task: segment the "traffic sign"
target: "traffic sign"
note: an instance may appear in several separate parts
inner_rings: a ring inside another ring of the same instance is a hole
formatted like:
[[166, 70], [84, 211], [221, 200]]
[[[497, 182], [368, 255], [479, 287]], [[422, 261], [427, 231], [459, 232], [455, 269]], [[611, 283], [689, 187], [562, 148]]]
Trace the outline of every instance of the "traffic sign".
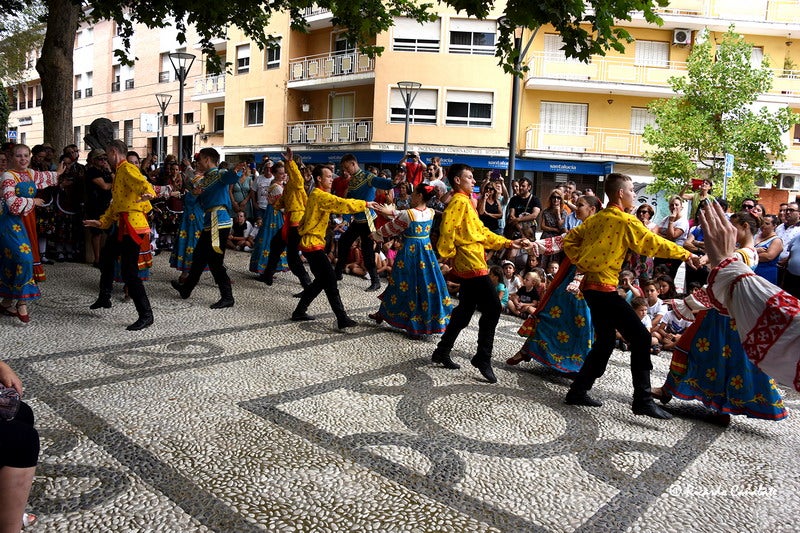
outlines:
[[7, 133], [7, 139], [10, 141], [14, 140], [14, 142], [17, 138], [17, 130], [9, 130]]

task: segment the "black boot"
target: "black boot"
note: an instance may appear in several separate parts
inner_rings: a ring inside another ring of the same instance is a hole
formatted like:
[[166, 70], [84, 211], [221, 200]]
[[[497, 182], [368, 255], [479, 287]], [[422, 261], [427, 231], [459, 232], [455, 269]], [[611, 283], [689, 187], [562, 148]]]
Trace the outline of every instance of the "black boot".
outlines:
[[101, 308], [111, 308], [112, 306], [111, 298], [109, 293], [105, 291], [101, 291], [101, 292], [97, 299], [94, 303], [88, 307], [93, 310]]
[[443, 367], [449, 369], [460, 369], [460, 365], [453, 361], [449, 352], [446, 352], [437, 348], [433, 353], [431, 358], [432, 362], [442, 364]]
[[138, 320], [125, 328], [129, 331], [137, 331], [148, 327], [154, 323], [154, 318], [150, 304], [146, 294], [142, 293], [142, 294], [131, 295], [139, 316]]
[[378, 277], [377, 269], [374, 268], [369, 270], [369, 275], [371, 282], [370, 286], [364, 292], [372, 292], [377, 291], [381, 289], [381, 285], [379, 275]]
[[179, 294], [182, 299], [188, 299], [191, 294], [191, 290], [187, 291], [185, 286], [177, 281], [172, 279], [171, 285]]
[[491, 361], [485, 358], [475, 355], [471, 360], [471, 364], [478, 369], [487, 382], [492, 384], [498, 382], [491, 366]]
[[634, 391], [632, 408], [633, 414], [647, 416], [658, 419], [671, 419], [673, 415], [655, 404], [652, 394], [650, 379], [650, 371], [647, 369], [643, 370], [632, 371]]
[[209, 307], [212, 309], [219, 309], [233, 307], [234, 301], [230, 279], [226, 275], [224, 279], [219, 279], [218, 282], [221, 298]]

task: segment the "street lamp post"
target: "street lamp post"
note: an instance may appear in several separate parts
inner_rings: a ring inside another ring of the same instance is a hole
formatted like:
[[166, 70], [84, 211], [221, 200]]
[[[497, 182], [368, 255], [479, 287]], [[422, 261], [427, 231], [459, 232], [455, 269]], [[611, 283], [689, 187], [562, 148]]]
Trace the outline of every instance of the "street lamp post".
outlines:
[[403, 158], [408, 152], [408, 145], [409, 125], [410, 109], [416, 97], [421, 86], [422, 83], [410, 81], [401, 81], [396, 84], [400, 91], [405, 107], [405, 124], [403, 150]]
[[164, 118], [166, 109], [170, 102], [173, 95], [162, 93], [155, 94], [161, 113], [159, 116], [159, 123], [157, 126], [157, 149], [158, 159], [157, 163], [161, 164], [164, 155], [162, 149], [162, 145], [164, 137]]
[[[522, 40], [525, 27], [516, 27], [514, 30], [514, 48], [515, 52], [514, 63], [514, 71], [513, 75], [509, 143], [508, 170], [508, 187], [511, 191], [511, 186], [514, 179], [517, 147], [518, 125], [520, 98], [520, 76], [522, 60], [527, 53], [538, 31], [538, 27], [533, 30], [523, 50], [522, 47]], [[504, 17], [498, 20], [501, 25], [508, 24], [508, 20]]]
[[179, 82], [179, 107], [178, 130], [178, 159], [180, 165], [183, 160], [183, 123], [184, 85], [190, 69], [196, 56], [192, 54], [183, 52], [169, 53], [169, 57]]

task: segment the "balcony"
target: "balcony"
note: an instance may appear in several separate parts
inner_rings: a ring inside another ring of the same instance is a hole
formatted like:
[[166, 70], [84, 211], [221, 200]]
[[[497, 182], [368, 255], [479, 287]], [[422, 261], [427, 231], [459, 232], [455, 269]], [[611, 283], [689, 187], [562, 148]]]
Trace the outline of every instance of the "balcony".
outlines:
[[321, 54], [293, 59], [289, 61], [289, 68], [290, 78], [288, 82], [288, 88], [312, 87], [318, 89], [341, 87], [344, 82], [353, 85], [373, 84], [375, 76], [374, 70], [375, 66], [373, 58], [354, 50], [340, 54]]
[[750, 0], [746, 2], [725, 0], [671, 0], [668, 6], [655, 9], [661, 16], [686, 16], [737, 21], [783, 23], [796, 24], [800, 17], [800, 4], [794, 0]]
[[111, 92], [119, 92], [120, 90], [120, 82], [118, 81], [114, 82], [112, 82], [111, 87]]
[[343, 144], [363, 143], [371, 141], [372, 137], [373, 122], [371, 118], [355, 118], [353, 119], [334, 119], [314, 121], [291, 122], [287, 123], [287, 143], [291, 145], [303, 144], [310, 145]]
[[314, 4], [312, 6], [306, 7], [303, 14], [308, 26], [308, 30], [311, 31], [330, 26], [331, 25], [332, 13], [329, 9], [320, 7]]
[[[668, 80], [674, 76], [684, 76], [688, 73], [686, 62], [665, 61], [657, 65], [640, 65], [631, 57], [611, 57], [593, 56], [588, 64], [573, 60], [564, 60], [563, 56], [539, 51], [531, 54], [525, 88], [530, 89], [584, 92], [605, 92], [611, 90], [618, 94], [652, 97], [668, 97], [674, 94]], [[775, 68], [771, 69], [773, 76], [773, 86], [762, 100], [774, 100], [777, 96], [785, 101], [787, 96], [800, 98], [800, 71], [790, 71]]]
[[225, 99], [225, 74], [209, 76], [196, 80], [192, 100], [207, 103], [223, 102]]
[[93, 94], [93, 88], [87, 88], [85, 89], [84, 90], [84, 96], [87, 98], [92, 96]]
[[576, 128], [573, 132], [557, 133], [547, 133], [540, 123], [526, 127], [525, 143], [522, 156], [541, 156], [541, 152], [551, 152], [572, 153], [606, 157], [613, 156], [625, 156], [638, 159], [644, 158], [644, 152], [652, 147], [644, 142], [641, 135], [622, 129], [588, 127], [584, 128]]

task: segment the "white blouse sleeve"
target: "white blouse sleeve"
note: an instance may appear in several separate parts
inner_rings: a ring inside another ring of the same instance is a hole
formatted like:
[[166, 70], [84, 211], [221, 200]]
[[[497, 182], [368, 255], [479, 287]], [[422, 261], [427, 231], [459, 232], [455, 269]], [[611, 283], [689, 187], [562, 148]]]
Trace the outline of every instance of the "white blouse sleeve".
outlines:
[[714, 307], [727, 312], [736, 322], [745, 352], [750, 360], [766, 373], [782, 384], [800, 391], [800, 350], [798, 346], [800, 339], [800, 304], [797, 299], [754, 273], [751, 268], [736, 258], [729, 258], [713, 269], [709, 277], [708, 292]]

